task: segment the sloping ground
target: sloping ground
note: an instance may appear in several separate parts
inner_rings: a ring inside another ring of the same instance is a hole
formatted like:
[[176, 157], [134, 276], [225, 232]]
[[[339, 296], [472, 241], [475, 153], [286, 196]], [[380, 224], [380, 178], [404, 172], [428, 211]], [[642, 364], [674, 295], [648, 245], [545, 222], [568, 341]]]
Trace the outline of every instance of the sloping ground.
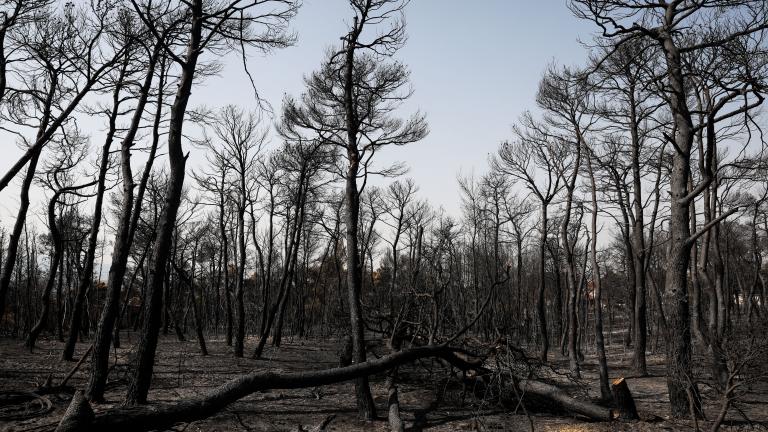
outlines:
[[[198, 353], [196, 341], [179, 342], [173, 337], [163, 337], [161, 341], [150, 401], [167, 402], [200, 394], [240, 374], [259, 369], [290, 371], [330, 368], [337, 365], [337, 341], [332, 339], [287, 342], [279, 349], [270, 348], [262, 360], [234, 358], [221, 338], [208, 340], [209, 357], [202, 357]], [[257, 393], [239, 401], [214, 417], [187, 425], [180, 425], [175, 429], [190, 431], [293, 431], [310, 429], [331, 415], [335, 416], [328, 426], [329, 431], [385, 431], [389, 428], [385, 420], [366, 423], [357, 420], [352, 383], [346, 383], [327, 387]], [[424, 362], [401, 370], [399, 388], [403, 414], [408, 430], [450, 431], [469, 430], [507, 431], [530, 430], [529, 418], [521, 413], [514, 414], [462, 392], [462, 386], [446, 381], [446, 375], [438, 365]], [[668, 409], [662, 357], [652, 355], [649, 359], [650, 378], [628, 378], [630, 388], [635, 396], [642, 422], [624, 423], [593, 423], [574, 418], [537, 414], [530, 419], [537, 431], [692, 430], [690, 424], [664, 419]], [[2, 339], [0, 343], [0, 389], [29, 391], [44, 382], [49, 373], [53, 373], [55, 385], [75, 364], [58, 362], [61, 343], [43, 339], [34, 353], [25, 351], [18, 340]], [[768, 397], [766, 389], [756, 389], [741, 406], [754, 424], [750, 426], [737, 413], [728, 417], [736, 423], [725, 430], [768, 430]], [[26, 420], [0, 421], [0, 429], [11, 431], [47, 430], [53, 428], [67, 407], [66, 395], [51, 395], [52, 409], [47, 414]], [[106, 409], [119, 403], [125, 391], [128, 349], [122, 348], [113, 355], [112, 364], [116, 363], [106, 397], [110, 403], [94, 406], [95, 411]], [[621, 365], [628, 363], [630, 354], [615, 346], [609, 353], [612, 377], [627, 374]], [[591, 397], [597, 394], [597, 378], [593, 359], [588, 356], [584, 365], [584, 382]], [[382, 415], [386, 404], [384, 376], [372, 380], [374, 397]], [[76, 387], [85, 386], [87, 362], [68, 383]], [[78, 344], [75, 357], [79, 358], [89, 345]], [[131, 337], [123, 336], [123, 346], [131, 346]], [[253, 347], [255, 340], [247, 340], [247, 347]], [[555, 364], [565, 364], [561, 358]]]

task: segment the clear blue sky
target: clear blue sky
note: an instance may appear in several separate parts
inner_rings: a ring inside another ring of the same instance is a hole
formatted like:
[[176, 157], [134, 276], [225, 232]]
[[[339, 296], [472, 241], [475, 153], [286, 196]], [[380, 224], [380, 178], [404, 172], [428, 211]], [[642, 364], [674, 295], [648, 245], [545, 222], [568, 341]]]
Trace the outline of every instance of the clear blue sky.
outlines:
[[[459, 171], [483, 173], [487, 166], [487, 156], [496, 150], [499, 143], [510, 136], [511, 125], [524, 110], [535, 108], [534, 96], [541, 73], [551, 61], [571, 65], [583, 63], [587, 53], [577, 40], [589, 40], [593, 27], [571, 15], [565, 1], [477, 0], [412, 0], [406, 11], [408, 42], [396, 57], [410, 68], [415, 93], [406, 106], [405, 114], [418, 109], [426, 113], [431, 132], [425, 140], [407, 147], [392, 148], [378, 155], [381, 161], [405, 161], [410, 168], [409, 174], [420, 187], [422, 197], [458, 216], [458, 189], [455, 178]], [[298, 95], [303, 89], [303, 76], [320, 66], [326, 47], [338, 43], [353, 15], [345, 0], [306, 0], [292, 26], [299, 36], [296, 46], [264, 56], [254, 52], [249, 60], [249, 68], [263, 97], [279, 112], [284, 93]], [[205, 105], [214, 108], [232, 103], [246, 107], [254, 107], [253, 97], [239, 57], [224, 58], [222, 76], [208, 79], [192, 90], [191, 106]], [[18, 200], [16, 187], [12, 186], [0, 193], [0, 219], [7, 228], [12, 224]], [[0, 160], [0, 171], [5, 171], [20, 153], [9, 137], [4, 137], [5, 155]], [[92, 149], [101, 146], [103, 124], [82, 119], [81, 126], [91, 127]], [[33, 195], [31, 212], [38, 221], [45, 202], [37, 190]], [[198, 166], [203, 160], [200, 150], [187, 145], [192, 152], [191, 168]]]

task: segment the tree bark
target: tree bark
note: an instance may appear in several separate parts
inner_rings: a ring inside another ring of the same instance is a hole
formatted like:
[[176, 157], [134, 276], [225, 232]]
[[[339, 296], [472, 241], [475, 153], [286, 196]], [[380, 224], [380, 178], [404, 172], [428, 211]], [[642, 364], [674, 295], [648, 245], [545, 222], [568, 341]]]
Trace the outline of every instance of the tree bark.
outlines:
[[153, 370], [162, 310], [162, 288], [171, 246], [171, 242], [181, 197], [187, 156], [183, 154], [182, 141], [182, 127], [190, 95], [200, 50], [203, 22], [203, 9], [202, 0], [196, 0], [190, 5], [191, 25], [185, 61], [181, 66], [181, 74], [175, 99], [170, 111], [171, 115], [169, 126], [168, 149], [170, 172], [165, 204], [160, 217], [156, 241], [153, 247], [151, 266], [148, 282], [148, 297], [145, 301], [145, 317], [136, 354], [135, 368], [127, 393], [125, 403], [129, 405], [146, 403]]
[[536, 303], [536, 309], [539, 322], [541, 339], [541, 345], [540, 358], [542, 362], [547, 362], [549, 343], [548, 339], [545, 301], [544, 303], [546, 281], [545, 260], [548, 219], [547, 211], [548, 203], [542, 201], [541, 208], [540, 235], [541, 235], [539, 251], [539, 280]]
[[688, 298], [687, 275], [691, 250], [689, 216], [689, 203], [686, 199], [690, 169], [690, 154], [693, 138], [693, 132], [691, 115], [686, 102], [687, 95], [683, 77], [681, 55], [671, 35], [665, 33], [658, 37], [665, 53], [669, 88], [669, 103], [675, 125], [675, 149], [670, 177], [670, 217], [669, 221], [670, 245], [667, 257], [664, 296], [664, 306], [667, 323], [667, 380], [672, 416], [677, 417], [685, 417], [689, 415], [689, 389], [694, 395], [698, 394], [692, 381], [690, 316]]
[[[50, 120], [53, 101], [58, 83], [57, 75], [52, 73], [44, 105], [42, 118], [37, 133], [36, 144], [27, 151], [29, 163], [26, 174], [21, 186], [20, 195], [20, 203], [13, 229], [9, 237], [4, 264], [0, 272], [0, 318], [5, 314], [5, 303], [18, 252], [18, 247], [22, 231], [25, 225], [26, 217], [29, 206], [29, 191], [32, 183], [43, 146], [49, 140], [52, 134], [47, 135], [47, 130]], [[14, 173], [7, 181], [13, 177]], [[22, 164], [17, 171], [21, 169]]]
[[591, 403], [572, 398], [567, 394], [556, 386], [537, 381], [525, 379], [520, 381], [521, 394], [529, 393], [548, 398], [556, 402], [565, 409], [574, 413], [583, 415], [593, 420], [606, 421], [612, 420], [612, 413], [610, 409]]
[[[94, 347], [91, 359], [89, 380], [85, 392], [87, 398], [91, 401], [102, 402], [108, 373], [108, 361], [115, 323], [118, 318], [121, 291], [133, 238], [131, 228], [134, 200], [133, 190], [135, 186], [131, 165], [131, 151], [142, 117], [150, 91], [156, 64], [160, 53], [161, 45], [158, 41], [149, 60], [148, 68], [129, 128], [121, 143], [121, 164], [123, 187], [123, 192], [118, 223], [113, 246], [112, 258], [107, 281], [107, 295], [94, 337]], [[140, 212], [140, 202], [136, 210]], [[155, 158], [151, 153], [150, 161]], [[149, 178], [146, 171], [144, 177]]]
[[[77, 289], [76, 300], [70, 322], [69, 334], [62, 353], [62, 360], [71, 360], [80, 329], [84, 298], [93, 283], [93, 275], [95, 256], [102, 216], [103, 199], [106, 188], [106, 176], [109, 168], [110, 150], [117, 128], [117, 121], [120, 111], [121, 94], [128, 65], [128, 56], [126, 56], [121, 67], [113, 93], [112, 104], [112, 110], [108, 119], [109, 126], [103, 147], [99, 169], [96, 197], [94, 208], [92, 224], [88, 242], [83, 270]], [[96, 276], [98, 281], [101, 275]], [[111, 327], [109, 331], [111, 336]]]
[[[362, 278], [362, 266], [358, 241], [359, 206], [360, 202], [357, 181], [360, 160], [357, 144], [357, 137], [359, 130], [359, 120], [356, 113], [354, 89], [354, 73], [355, 51], [357, 40], [361, 30], [358, 26], [358, 21], [356, 17], [353, 28], [347, 37], [344, 70], [344, 100], [347, 142], [347, 166], [345, 186], [345, 201], [346, 205], [345, 220], [345, 232], [347, 259], [347, 284], [351, 331], [353, 342], [353, 362], [360, 364], [366, 362], [366, 354], [364, 332], [364, 325], [361, 304]], [[358, 414], [362, 419], [372, 420], [377, 416], [367, 376], [362, 376], [357, 378], [355, 383]]]
[[587, 166], [590, 179], [592, 207], [590, 228], [591, 232], [590, 257], [592, 268], [592, 281], [594, 289], [595, 315], [595, 344], [598, 363], [598, 369], [600, 381], [601, 396], [603, 400], [608, 400], [611, 396], [608, 380], [608, 370], [603, 331], [602, 298], [602, 283], [599, 263], [597, 257], [597, 226], [598, 212], [597, 191], [592, 162], [591, 158], [587, 158]]
[[[411, 348], [378, 359], [352, 365], [347, 367], [307, 372], [281, 373], [260, 371], [244, 375], [214, 389], [204, 396], [174, 403], [158, 404], [151, 407], [130, 407], [118, 408], [101, 412], [91, 419], [86, 416], [71, 416], [65, 415], [58, 427], [57, 432], [110, 430], [110, 432], [159, 430], [166, 429], [179, 422], [190, 422], [206, 418], [220, 411], [235, 401], [255, 392], [273, 389], [288, 389], [324, 386], [386, 371], [398, 366], [424, 358], [433, 357], [443, 358], [455, 367], [465, 370], [479, 366], [476, 362], [464, 360], [455, 353], [456, 349], [440, 345]], [[76, 399], [72, 401], [78, 405], [87, 404], [85, 399]]]
[[647, 344], [647, 305], [646, 300], [647, 296], [645, 262], [646, 250], [644, 232], [644, 215], [640, 166], [640, 149], [641, 143], [638, 129], [637, 110], [635, 99], [635, 88], [633, 83], [629, 88], [630, 131], [632, 142], [631, 154], [632, 162], [633, 202], [633, 225], [631, 229], [632, 244], [632, 264], [634, 268], [634, 321], [633, 325], [634, 339], [633, 367], [636, 375], [641, 376], [647, 376], [646, 357], [645, 353]]
[[624, 378], [617, 378], [612, 382], [611, 389], [614, 401], [617, 408], [616, 417], [625, 420], [635, 420], [639, 419], [635, 403], [626, 381]]

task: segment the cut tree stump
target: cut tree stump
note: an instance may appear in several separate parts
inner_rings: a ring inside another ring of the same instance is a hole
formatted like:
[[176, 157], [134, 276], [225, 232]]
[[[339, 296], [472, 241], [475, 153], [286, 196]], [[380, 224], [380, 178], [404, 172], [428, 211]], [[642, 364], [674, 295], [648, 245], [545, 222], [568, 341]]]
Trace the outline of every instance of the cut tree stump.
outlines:
[[611, 387], [613, 398], [617, 408], [614, 414], [615, 417], [622, 420], [637, 420], [639, 417], [633, 397], [629, 389], [625, 378], [621, 377], [613, 380]]

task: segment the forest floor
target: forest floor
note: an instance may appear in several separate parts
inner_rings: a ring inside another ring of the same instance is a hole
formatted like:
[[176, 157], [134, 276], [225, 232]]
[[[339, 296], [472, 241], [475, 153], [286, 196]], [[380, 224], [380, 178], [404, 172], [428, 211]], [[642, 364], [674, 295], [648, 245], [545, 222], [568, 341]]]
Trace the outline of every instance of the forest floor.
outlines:
[[[208, 339], [209, 356], [199, 356], [196, 340], [179, 342], [171, 335], [161, 338], [150, 401], [161, 403], [196, 396], [241, 374], [260, 369], [288, 372], [337, 367], [339, 342], [334, 339], [286, 340], [280, 349], [268, 348], [263, 359], [234, 358], [221, 337]], [[319, 388], [268, 391], [251, 395], [231, 405], [224, 411], [208, 419], [176, 427], [180, 431], [307, 431], [335, 414], [326, 431], [385, 431], [389, 429], [385, 418], [386, 392], [383, 376], [372, 377], [372, 388], [381, 420], [361, 423], [356, 417], [353, 383], [345, 383]], [[408, 431], [458, 431], [462, 430], [495, 431], [530, 431], [530, 419], [521, 413], [515, 414], [497, 405], [486, 403], [470, 395], [463, 398], [461, 386], [447, 386], [444, 373], [435, 368], [433, 376], [428, 373], [429, 362], [400, 369], [399, 385], [401, 408]], [[611, 431], [694, 430], [690, 422], [669, 419], [663, 359], [660, 355], [649, 355], [648, 362], [650, 376], [642, 378], [627, 378], [628, 384], [635, 398], [642, 421], [608, 423], [590, 422], [583, 418], [532, 413], [531, 420], [536, 431]], [[2, 338], [0, 342], [0, 392], [34, 390], [52, 372], [55, 385], [70, 371], [75, 362], [59, 362], [62, 344], [54, 340], [41, 340], [33, 354], [23, 348], [19, 340]], [[768, 388], [755, 389], [738, 405], [749, 421], [733, 410], [723, 430], [768, 430]], [[68, 404], [66, 395], [51, 395], [52, 409], [44, 415], [25, 420], [7, 421], [0, 419], [0, 430], [15, 431], [51, 430], [62, 416]], [[93, 406], [97, 412], [119, 405], [126, 388], [128, 348], [120, 348], [112, 359], [117, 365], [111, 374], [106, 396], [109, 403]], [[613, 345], [608, 352], [611, 378], [627, 374], [631, 351]], [[594, 356], [585, 358], [583, 386], [593, 398], [599, 392]], [[67, 383], [78, 388], [84, 387], [88, 366], [87, 361]], [[136, 335], [123, 335], [123, 347], [130, 347]], [[88, 347], [88, 343], [80, 343], [74, 357], [79, 358]], [[553, 364], [564, 369], [567, 365], [567, 359], [557, 358]], [[706, 406], [713, 417], [718, 405]], [[253, 347], [255, 340], [250, 339], [245, 346]]]

